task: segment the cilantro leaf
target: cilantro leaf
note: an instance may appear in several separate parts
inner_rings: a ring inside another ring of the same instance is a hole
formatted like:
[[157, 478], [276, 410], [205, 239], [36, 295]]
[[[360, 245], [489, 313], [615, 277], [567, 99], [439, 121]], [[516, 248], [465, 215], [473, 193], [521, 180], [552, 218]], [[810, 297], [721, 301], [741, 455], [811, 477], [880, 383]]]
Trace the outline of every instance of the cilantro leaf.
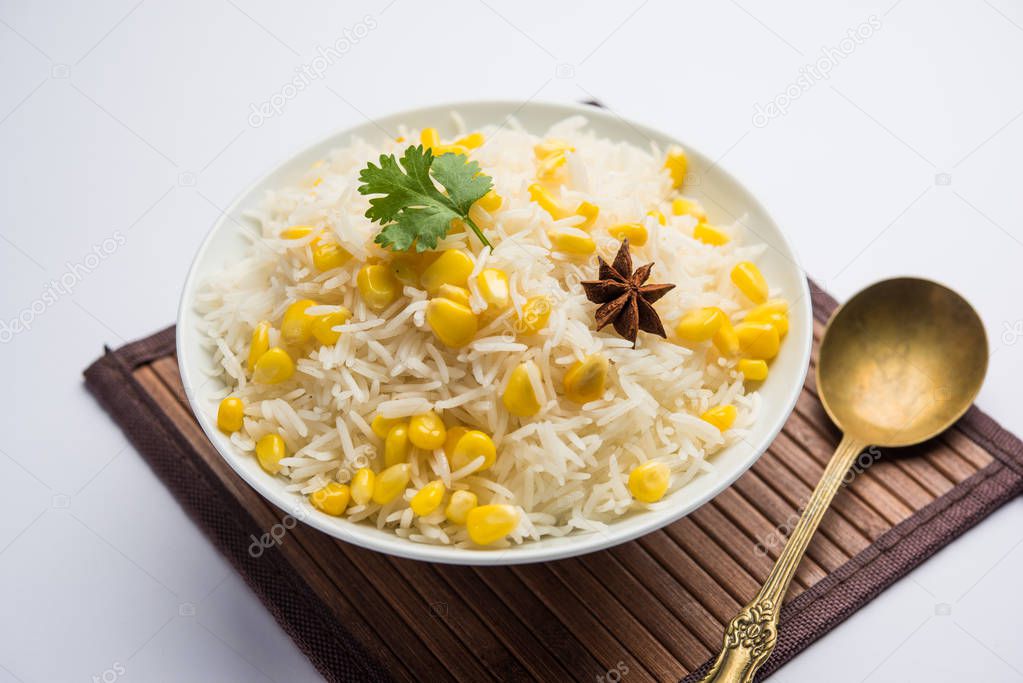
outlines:
[[[445, 154], [437, 158], [421, 145], [408, 147], [399, 161], [394, 155], [381, 155], [378, 167], [371, 162], [360, 172], [359, 179], [363, 184], [357, 190], [364, 195], [379, 195], [372, 198], [365, 217], [384, 226], [374, 240], [381, 246], [403, 251], [414, 247], [420, 252], [435, 248], [439, 240], [449, 233], [453, 219], [461, 219], [474, 231], [484, 245], [491, 245], [468, 215], [470, 207], [492, 188], [492, 179], [482, 173], [479, 165], [460, 154]], [[446, 194], [440, 191], [434, 181], [444, 188]]]

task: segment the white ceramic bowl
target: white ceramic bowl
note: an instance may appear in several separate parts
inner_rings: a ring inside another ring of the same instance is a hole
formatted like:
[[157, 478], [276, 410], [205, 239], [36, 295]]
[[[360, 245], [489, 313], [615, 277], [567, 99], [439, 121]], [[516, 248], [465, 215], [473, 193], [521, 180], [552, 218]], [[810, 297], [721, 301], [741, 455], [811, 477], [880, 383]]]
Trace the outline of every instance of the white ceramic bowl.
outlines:
[[394, 131], [401, 123], [413, 128], [441, 125], [442, 138], [454, 134], [449, 113], [457, 110], [470, 128], [502, 122], [512, 114], [529, 130], [541, 134], [552, 124], [573, 114], [585, 115], [598, 135], [648, 148], [651, 140], [663, 147], [680, 143], [688, 152], [691, 176], [700, 180], [685, 190], [690, 196], [706, 196], [705, 205], [713, 222], [729, 223], [741, 217], [745, 240], [769, 245], [759, 264], [767, 280], [791, 302], [790, 330], [761, 390], [762, 411], [748, 438], [714, 455], [715, 472], [698, 478], [664, 499], [673, 504], [655, 511], [636, 511], [614, 522], [606, 533], [575, 533], [499, 550], [463, 549], [414, 543], [368, 524], [355, 524], [312, 511], [303, 497], [285, 491], [283, 481], [264, 472], [253, 457], [238, 452], [215, 426], [215, 404], [208, 395], [218, 388], [202, 371], [211, 366], [211, 358], [201, 345], [193, 303], [199, 287], [207, 275], [238, 257], [245, 245], [236, 224], [247, 221], [241, 213], [256, 204], [267, 190], [294, 182], [314, 162], [334, 148], [346, 145], [353, 134], [369, 140], [383, 135], [380, 127], [369, 122], [329, 135], [284, 161], [241, 194], [214, 225], [199, 249], [184, 286], [177, 328], [177, 351], [182, 378], [191, 406], [205, 432], [232, 469], [273, 504], [320, 530], [345, 541], [393, 555], [433, 562], [486, 565], [523, 563], [552, 560], [592, 552], [633, 539], [671, 523], [704, 504], [744, 473], [770, 445], [795, 405], [807, 371], [812, 339], [811, 303], [806, 280], [785, 237], [761, 203], [734, 178], [690, 144], [599, 108], [568, 104], [498, 101], [444, 104], [400, 113], [378, 120], [383, 128]]

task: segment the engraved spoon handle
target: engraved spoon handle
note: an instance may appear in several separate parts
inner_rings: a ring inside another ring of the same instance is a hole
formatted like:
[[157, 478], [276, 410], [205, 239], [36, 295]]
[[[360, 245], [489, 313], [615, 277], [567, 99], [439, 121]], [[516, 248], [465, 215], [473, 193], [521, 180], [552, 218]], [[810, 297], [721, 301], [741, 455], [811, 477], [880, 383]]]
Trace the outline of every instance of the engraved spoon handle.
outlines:
[[727, 627], [722, 648], [716, 661], [703, 679], [703, 683], [750, 683], [759, 667], [768, 659], [776, 644], [780, 606], [797, 567], [820, 522], [853, 462], [868, 444], [846, 435], [842, 439], [806, 505], [784, 548], [757, 596], [743, 608]]

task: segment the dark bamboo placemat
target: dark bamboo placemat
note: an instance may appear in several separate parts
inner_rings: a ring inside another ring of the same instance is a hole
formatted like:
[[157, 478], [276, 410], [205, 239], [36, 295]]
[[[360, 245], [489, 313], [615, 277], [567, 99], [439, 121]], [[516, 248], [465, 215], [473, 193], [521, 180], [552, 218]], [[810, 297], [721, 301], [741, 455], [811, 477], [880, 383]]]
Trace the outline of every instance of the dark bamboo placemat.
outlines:
[[[280, 542], [254, 558], [250, 545], [285, 517], [234, 474], [209, 443], [190, 412], [178, 377], [172, 328], [106, 354], [85, 371], [87, 384], [195, 521], [227, 557], [312, 662], [328, 680], [615, 680], [627, 671], [627, 681], [693, 679], [720, 645], [724, 625], [764, 580], [801, 503], [806, 500], [839, 438], [816, 399], [812, 371], [792, 417], [768, 452], [735, 485], [683, 520], [632, 542], [588, 556], [544, 564], [489, 569], [434, 565], [389, 557], [346, 544], [299, 523]], [[1023, 444], [974, 407], [951, 431], [917, 448], [869, 453], [828, 514], [798, 571], [783, 612], [778, 647], [760, 675], [767, 676], [914, 567], [1023, 490]], [[813, 288], [817, 337], [835, 304], [825, 293]]]

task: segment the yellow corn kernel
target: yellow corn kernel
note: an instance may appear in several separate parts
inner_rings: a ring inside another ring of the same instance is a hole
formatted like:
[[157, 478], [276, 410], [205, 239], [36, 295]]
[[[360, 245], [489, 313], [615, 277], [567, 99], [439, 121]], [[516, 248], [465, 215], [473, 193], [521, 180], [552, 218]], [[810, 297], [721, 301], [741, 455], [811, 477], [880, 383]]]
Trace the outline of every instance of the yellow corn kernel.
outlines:
[[478, 330], [478, 321], [476, 316], [467, 305], [442, 297], [432, 299], [428, 304], [425, 315], [426, 321], [440, 341], [447, 346], [453, 348], [459, 348], [469, 343], [473, 338]]
[[575, 151], [575, 147], [565, 140], [557, 138], [548, 138], [534, 146], [534, 153], [537, 159], [543, 159], [553, 155], [562, 154]]
[[672, 180], [672, 184], [674, 188], [680, 188], [684, 183], [688, 167], [688, 159], [683, 149], [677, 146], [670, 149], [667, 154], [664, 166], [670, 173]]
[[499, 269], [488, 268], [481, 271], [477, 278], [477, 283], [480, 294], [490, 307], [497, 309], [504, 309], [511, 303], [509, 279], [506, 273]]
[[745, 321], [752, 322], [768, 322], [774, 325], [778, 329], [779, 337], [784, 337], [787, 332], [789, 327], [787, 314], [789, 306], [788, 302], [784, 299], [776, 298], [759, 305], [752, 309], [745, 317]]
[[403, 493], [410, 479], [410, 465], [406, 463], [401, 463], [386, 468], [377, 475], [373, 491], [372, 499], [374, 503], [381, 505], [387, 504]]
[[448, 284], [465, 287], [474, 266], [472, 259], [463, 251], [456, 249], [443, 251], [438, 258], [423, 271], [420, 279], [423, 287], [431, 295], [436, 295], [441, 285]]
[[255, 383], [272, 384], [280, 383], [288, 379], [294, 374], [295, 368], [292, 358], [285, 350], [279, 347], [273, 347], [261, 355], [254, 367], [252, 378]]
[[247, 359], [247, 368], [250, 373], [253, 371], [257, 361], [270, 347], [269, 337], [269, 333], [271, 326], [268, 321], [262, 321], [256, 325], [253, 331], [250, 347]]
[[512, 372], [509, 378], [508, 384], [502, 395], [502, 403], [511, 414], [521, 417], [528, 417], [537, 414], [541, 407], [535, 394], [529, 374], [530, 365], [538, 374], [538, 372], [531, 360], [516, 367]]
[[468, 149], [460, 145], [454, 144], [450, 145], [437, 145], [432, 148], [432, 152], [434, 156], [441, 156], [445, 154], [455, 154], [468, 155]]
[[774, 313], [787, 314], [789, 309], [789, 305], [788, 301], [782, 298], [775, 298], [767, 301], [751, 310], [750, 313], [758, 312], [759, 313]]
[[642, 502], [651, 503], [659, 501], [667, 491], [670, 481], [670, 469], [668, 465], [662, 462], [649, 461], [634, 468], [630, 473], [628, 480], [628, 487], [634, 498]]
[[381, 311], [398, 299], [401, 292], [401, 285], [390, 269], [383, 265], [377, 264], [369, 264], [362, 267], [357, 274], [357, 286], [363, 299], [370, 308], [377, 311]]
[[664, 214], [659, 210], [652, 210], [648, 211], [646, 215], [652, 217], [662, 226], [666, 225], [667, 220]]
[[444, 446], [446, 438], [446, 428], [440, 417], [433, 410], [413, 416], [410, 420], [408, 431], [409, 438], [414, 446], [427, 450], [433, 450]]
[[576, 255], [588, 255], [593, 253], [596, 249], [596, 244], [593, 239], [581, 231], [570, 229], [549, 230], [547, 234], [552, 244], [553, 251]]
[[541, 295], [528, 298], [522, 308], [522, 314], [519, 319], [519, 325], [524, 333], [535, 333], [543, 329], [547, 326], [552, 308], [551, 302], [548, 296]]
[[281, 470], [280, 460], [286, 456], [286, 446], [282, 437], [276, 433], [269, 433], [260, 438], [256, 444], [255, 450], [257, 459], [261, 467], [267, 472], [271, 474], [276, 474]]
[[385, 439], [393, 426], [404, 423], [404, 418], [387, 418], [377, 413], [372, 420], [370, 426], [374, 434], [381, 439]]
[[393, 426], [389, 431], [385, 439], [384, 448], [384, 460], [385, 466], [389, 467], [403, 462], [407, 462], [410, 452], [408, 424], [401, 423]]
[[468, 513], [478, 505], [478, 499], [475, 493], [465, 490], [458, 490], [453, 493], [445, 510], [445, 517], [450, 521], [456, 524], [463, 525], [466, 523]]
[[339, 516], [343, 514], [347, 507], [350, 499], [350, 491], [349, 486], [335, 482], [330, 482], [325, 486], [309, 495], [309, 501], [316, 508], [327, 514], [334, 516]]
[[446, 489], [443, 482], [438, 479], [430, 482], [424, 486], [414, 495], [410, 501], [410, 507], [416, 515], [423, 516], [430, 514], [438, 508], [442, 502]]
[[735, 421], [737, 413], [736, 407], [727, 404], [714, 407], [709, 409], [700, 416], [701, 419], [715, 426], [722, 432], [726, 431], [731, 428]]
[[554, 198], [548, 190], [538, 183], [530, 184], [528, 189], [531, 199], [538, 204], [551, 215], [552, 219], [559, 220], [572, 214], [558, 201]]
[[730, 242], [730, 237], [718, 228], [707, 223], [701, 222], [695, 226], [693, 234], [694, 239], [709, 245], [716, 246], [721, 246]]
[[312, 333], [314, 338], [323, 345], [332, 345], [336, 344], [342, 333], [332, 328], [345, 324], [351, 317], [351, 313], [346, 307], [341, 307], [341, 310], [315, 317], [312, 327]]
[[219, 404], [217, 415], [217, 425], [220, 430], [225, 433], [232, 433], [240, 430], [243, 426], [244, 408], [244, 404], [242, 400], [236, 397], [226, 397]]
[[452, 471], [458, 470], [466, 466], [479, 457], [483, 455], [484, 461], [474, 472], [482, 471], [491, 467], [496, 459], [496, 448], [490, 436], [481, 431], [473, 430], [466, 432], [457, 442], [450, 460]]
[[421, 260], [415, 257], [412, 253], [394, 257], [387, 265], [393, 276], [400, 282], [418, 287], [422, 266]]
[[351, 254], [338, 244], [333, 242], [324, 242], [316, 245], [313, 249], [312, 253], [314, 266], [320, 271], [325, 271], [337, 268], [343, 265], [351, 258]]
[[715, 334], [712, 340], [719, 353], [725, 356], [733, 356], [739, 353], [740, 346], [738, 336], [733, 325], [726, 316], [722, 321], [721, 325]]
[[403, 259], [395, 259], [389, 263], [392, 275], [401, 283], [417, 286], [419, 274], [413, 268], [409, 262]]
[[485, 143], [485, 136], [479, 132], [472, 132], [462, 137], [455, 141], [455, 144], [470, 149], [475, 149], [481, 146]]
[[778, 332], [779, 338], [783, 338], [787, 334], [789, 327], [789, 321], [787, 315], [783, 313], [757, 311], [756, 309], [745, 316], [744, 322], [754, 322], [771, 324]]
[[351, 499], [358, 505], [367, 505], [372, 499], [376, 482], [376, 475], [370, 468], [361, 468], [355, 472], [352, 478], [350, 486]]
[[646, 227], [639, 223], [627, 223], [614, 226], [608, 229], [609, 234], [620, 241], [628, 239], [631, 246], [639, 247], [645, 245], [648, 239], [648, 232]]
[[446, 284], [442, 284], [438, 290], [437, 295], [438, 298], [445, 298], [467, 307], [470, 307], [470, 293], [468, 289], [454, 285]]
[[584, 222], [577, 226], [579, 229], [588, 230], [594, 225], [599, 215], [599, 207], [587, 201], [582, 201], [576, 209], [575, 213], [585, 218]]
[[296, 225], [283, 229], [279, 236], [283, 239], [297, 240], [305, 237], [312, 233], [315, 229], [313, 226], [305, 225]]
[[420, 140], [424, 148], [429, 149], [440, 145], [440, 138], [437, 129], [433, 128], [425, 128], [421, 131]]
[[699, 202], [695, 200], [683, 197], [680, 197], [673, 200], [672, 205], [672, 213], [677, 216], [684, 215], [690, 215], [695, 217], [701, 222], [705, 222], [707, 217], [705, 210]]
[[734, 266], [730, 274], [731, 280], [744, 295], [756, 304], [761, 304], [766, 302], [769, 290], [766, 280], [757, 266], [749, 261], [743, 261]]
[[603, 395], [609, 364], [607, 358], [600, 354], [592, 354], [574, 364], [566, 373], [563, 380], [565, 395], [571, 401], [581, 404], [598, 399]]
[[519, 512], [517, 508], [510, 505], [494, 504], [474, 507], [467, 513], [466, 522], [469, 538], [478, 545], [488, 545], [503, 538], [515, 530], [519, 522]]
[[738, 338], [740, 349], [743, 355], [754, 359], [769, 360], [776, 356], [780, 347], [780, 340], [777, 328], [770, 323], [748, 322], [742, 322], [734, 327]]
[[493, 188], [477, 201], [476, 204], [489, 213], [493, 213], [499, 209], [503, 203], [503, 199]]
[[764, 381], [768, 375], [768, 366], [766, 361], [757, 359], [740, 359], [736, 366], [737, 371], [741, 372], [746, 381]]
[[681, 340], [692, 343], [699, 343], [712, 339], [721, 327], [723, 321], [727, 321], [727, 317], [721, 309], [716, 307], [706, 307], [688, 311], [679, 321], [676, 326], [676, 333]]
[[447, 428], [445, 442], [443, 448], [445, 455], [450, 463], [451, 459], [453, 458], [454, 450], [460, 438], [471, 430], [461, 425], [451, 427]]
[[567, 162], [567, 157], [563, 154], [554, 154], [539, 161], [537, 167], [536, 176], [539, 180], [546, 181], [553, 180], [558, 177], [561, 170]]
[[303, 299], [292, 303], [284, 312], [281, 324], [281, 335], [286, 343], [294, 345], [304, 344], [312, 337], [312, 326], [315, 318], [306, 314], [305, 310], [317, 304], [313, 300]]

